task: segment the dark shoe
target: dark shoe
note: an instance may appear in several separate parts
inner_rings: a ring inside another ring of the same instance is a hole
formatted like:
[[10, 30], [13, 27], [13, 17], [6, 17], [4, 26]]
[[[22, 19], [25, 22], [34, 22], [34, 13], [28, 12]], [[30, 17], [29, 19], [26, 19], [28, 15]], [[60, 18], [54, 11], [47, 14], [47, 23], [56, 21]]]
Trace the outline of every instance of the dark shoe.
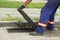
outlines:
[[46, 29], [51, 31], [55, 29], [47, 28]]
[[42, 33], [34, 32], [30, 32], [32, 33], [28, 33], [33, 36], [39, 36], [44, 34]]
[[37, 26], [36, 30], [35, 31], [30, 33], [30, 35], [37, 36], [42, 35], [44, 32], [45, 30], [46, 29], [40, 26]]
[[54, 30], [55, 26], [54, 28], [54, 25], [50, 24], [49, 23], [46, 29], [49, 30]]

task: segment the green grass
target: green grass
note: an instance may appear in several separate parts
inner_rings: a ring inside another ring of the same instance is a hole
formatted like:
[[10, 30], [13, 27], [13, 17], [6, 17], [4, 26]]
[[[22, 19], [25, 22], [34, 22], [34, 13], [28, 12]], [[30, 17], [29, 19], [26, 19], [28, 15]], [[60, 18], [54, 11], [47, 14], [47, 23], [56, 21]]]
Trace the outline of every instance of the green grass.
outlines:
[[41, 8], [46, 4], [44, 3], [31, 3], [26, 7], [29, 8]]
[[[16, 8], [20, 7], [23, 3], [24, 2], [14, 1], [10, 1], [0, 0], [0, 8]], [[27, 8], [41, 8], [46, 4], [44, 3], [30, 3], [30, 4], [25, 7]], [[59, 6], [59, 8], [60, 8], [60, 7]]]
[[0, 8], [15, 8], [19, 7], [22, 3], [23, 2], [11, 2], [4, 1], [0, 2]]
[[[0, 8], [16, 8], [20, 7], [23, 3], [24, 2], [12, 1], [0, 1]], [[27, 8], [41, 8], [46, 4], [44, 3], [30, 3], [30, 4], [25, 7]]]
[[[20, 7], [23, 3], [24, 2], [14, 1], [8, 1], [0, 0], [0, 8], [16, 8]], [[25, 7], [27, 8], [41, 8], [46, 4], [44, 3], [30, 3], [30, 4]], [[60, 7], [59, 6], [59, 8], [60, 8]]]

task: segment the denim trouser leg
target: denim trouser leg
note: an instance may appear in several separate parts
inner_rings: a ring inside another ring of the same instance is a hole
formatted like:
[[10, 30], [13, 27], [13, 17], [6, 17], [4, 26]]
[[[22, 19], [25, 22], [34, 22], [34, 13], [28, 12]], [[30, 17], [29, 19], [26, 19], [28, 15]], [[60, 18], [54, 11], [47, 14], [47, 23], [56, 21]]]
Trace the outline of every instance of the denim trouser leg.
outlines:
[[46, 24], [48, 24], [48, 20], [52, 19], [53, 21], [54, 19], [54, 15], [56, 11], [57, 7], [58, 9], [59, 3], [54, 2], [50, 3], [52, 2], [47, 2], [46, 4], [41, 11], [40, 19], [39, 22]]

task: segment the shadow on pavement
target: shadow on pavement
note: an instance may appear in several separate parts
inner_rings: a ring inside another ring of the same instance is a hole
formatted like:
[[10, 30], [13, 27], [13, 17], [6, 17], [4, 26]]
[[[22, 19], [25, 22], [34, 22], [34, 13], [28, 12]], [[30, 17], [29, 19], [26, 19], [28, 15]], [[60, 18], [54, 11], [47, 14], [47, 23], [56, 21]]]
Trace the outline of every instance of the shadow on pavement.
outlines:
[[[59, 30], [53, 31], [49, 31], [47, 30], [44, 34], [43, 36], [46, 37], [59, 37], [60, 39], [60, 28]], [[21, 29], [7, 29], [8, 31], [8, 33], [26, 33], [33, 32], [33, 30], [31, 29], [23, 29], [25, 30]]]
[[[46, 37], [59, 37], [60, 39], [60, 22], [56, 22], [55, 25], [56, 28], [57, 26], [58, 30], [54, 31], [49, 31], [47, 30], [44, 34], [43, 36]], [[11, 29], [7, 29], [8, 33], [24, 33], [28, 32], [26, 33], [33, 32], [35, 30], [32, 28], [27, 29], [29, 28], [22, 29], [20, 28], [13, 28]]]
[[31, 28], [27, 29], [29, 28], [22, 29], [24, 28], [13, 28], [11, 29], [7, 29], [8, 33], [19, 33], [30, 32], [35, 31]]

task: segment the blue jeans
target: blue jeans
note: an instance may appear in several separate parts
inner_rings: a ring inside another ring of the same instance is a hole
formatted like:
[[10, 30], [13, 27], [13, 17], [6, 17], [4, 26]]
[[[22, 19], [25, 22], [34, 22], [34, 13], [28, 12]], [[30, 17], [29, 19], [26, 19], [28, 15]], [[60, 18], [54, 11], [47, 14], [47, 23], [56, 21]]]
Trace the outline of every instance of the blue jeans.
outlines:
[[[60, 4], [60, 0], [48, 0], [48, 1], [44, 7], [42, 8], [40, 18], [39, 22], [46, 24], [47, 26], [48, 22], [49, 21], [54, 21], [54, 19], [55, 13], [57, 9]], [[39, 26], [37, 26], [37, 32], [42, 32], [43, 33], [45, 29], [43, 27]], [[50, 25], [49, 23], [48, 27], [49, 26], [48, 28], [53, 29], [54, 27], [54, 25]]]
[[54, 21], [54, 16], [57, 9], [60, 4], [60, 0], [55, 0], [51, 1], [53, 0], [48, 0], [48, 1], [44, 7], [42, 8], [40, 18], [39, 22], [46, 24], [48, 24], [48, 20], [53, 21]]

